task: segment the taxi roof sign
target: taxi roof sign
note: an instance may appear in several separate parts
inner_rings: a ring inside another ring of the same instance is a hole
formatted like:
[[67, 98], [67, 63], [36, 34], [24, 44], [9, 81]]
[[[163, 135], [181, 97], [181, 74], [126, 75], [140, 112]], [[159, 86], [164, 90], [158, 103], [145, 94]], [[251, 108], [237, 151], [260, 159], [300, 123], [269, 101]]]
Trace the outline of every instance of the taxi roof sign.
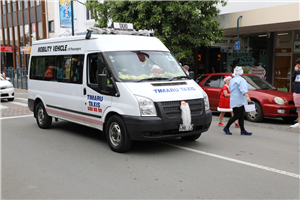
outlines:
[[131, 23], [125, 23], [113, 22], [112, 27], [116, 30], [122, 30], [133, 31], [133, 24]]

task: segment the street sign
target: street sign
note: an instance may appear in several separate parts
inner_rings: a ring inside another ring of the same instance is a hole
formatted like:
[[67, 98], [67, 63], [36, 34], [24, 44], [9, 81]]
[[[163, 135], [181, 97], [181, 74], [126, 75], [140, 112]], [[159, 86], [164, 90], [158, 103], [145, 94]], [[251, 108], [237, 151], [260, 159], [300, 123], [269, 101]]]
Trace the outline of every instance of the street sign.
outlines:
[[237, 41], [235, 43], [235, 50], [239, 50], [240, 48], [240, 43], [241, 42]]

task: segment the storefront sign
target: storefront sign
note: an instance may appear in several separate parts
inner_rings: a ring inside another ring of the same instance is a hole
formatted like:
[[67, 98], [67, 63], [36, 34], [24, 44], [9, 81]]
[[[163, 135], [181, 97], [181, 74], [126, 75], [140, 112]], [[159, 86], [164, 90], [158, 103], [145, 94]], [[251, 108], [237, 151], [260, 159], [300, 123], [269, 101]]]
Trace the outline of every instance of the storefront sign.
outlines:
[[251, 68], [250, 73], [251, 74], [255, 75], [261, 78], [264, 78], [266, 74], [266, 70], [263, 68], [259, 66], [257, 67], [255, 67]]
[[20, 50], [22, 54], [30, 54], [31, 52], [31, 46], [29, 47], [20, 47]]
[[234, 38], [227, 37], [223, 37], [225, 38], [222, 38], [220, 42], [216, 43], [213, 41], [211, 42], [211, 46], [229, 46], [233, 47], [235, 43], [237, 40], [232, 39]]
[[250, 66], [254, 64], [256, 60], [256, 59], [252, 57], [252, 52], [234, 52], [236, 53], [232, 53], [232, 54], [227, 56], [228, 59], [232, 62], [236, 60], [238, 60], [238, 63], [235, 64], [237, 65], [245, 66], [249, 65]]
[[13, 47], [9, 46], [1, 46], [0, 49], [1, 52], [13, 52]]

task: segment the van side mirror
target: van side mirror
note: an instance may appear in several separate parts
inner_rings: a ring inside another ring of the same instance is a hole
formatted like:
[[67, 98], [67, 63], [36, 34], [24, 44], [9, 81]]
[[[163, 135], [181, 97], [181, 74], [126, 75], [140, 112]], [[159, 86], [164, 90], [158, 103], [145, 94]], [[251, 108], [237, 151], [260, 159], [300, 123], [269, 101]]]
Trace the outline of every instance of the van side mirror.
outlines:
[[107, 87], [107, 75], [105, 74], [98, 74], [98, 88], [101, 90], [105, 90]]
[[195, 75], [194, 77], [194, 71], [190, 71], [189, 73], [189, 77], [190, 77], [194, 80]]

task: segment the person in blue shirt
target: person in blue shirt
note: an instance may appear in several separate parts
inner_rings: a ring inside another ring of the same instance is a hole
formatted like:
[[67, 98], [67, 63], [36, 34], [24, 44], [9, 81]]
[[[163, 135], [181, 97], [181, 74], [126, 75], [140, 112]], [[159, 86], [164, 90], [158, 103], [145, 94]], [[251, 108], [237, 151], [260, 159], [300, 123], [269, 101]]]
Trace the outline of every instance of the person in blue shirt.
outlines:
[[240, 124], [241, 135], [252, 135], [252, 133], [251, 132], [247, 132], [244, 127], [244, 120], [245, 110], [244, 105], [251, 101], [248, 90], [248, 85], [245, 79], [240, 76], [243, 74], [243, 69], [240, 67], [236, 66], [234, 70], [233, 78], [229, 83], [229, 90], [231, 94], [230, 99], [230, 106], [233, 110], [234, 116], [230, 118], [223, 130], [227, 135], [232, 135], [232, 133], [228, 130], [232, 123], [234, 123], [238, 118], [239, 126]]
[[300, 58], [298, 58], [295, 62], [294, 72], [292, 74], [291, 78], [292, 82], [295, 82], [295, 90], [293, 94], [294, 102], [298, 112], [298, 122], [295, 124], [290, 126], [291, 128], [295, 128], [300, 127]]

